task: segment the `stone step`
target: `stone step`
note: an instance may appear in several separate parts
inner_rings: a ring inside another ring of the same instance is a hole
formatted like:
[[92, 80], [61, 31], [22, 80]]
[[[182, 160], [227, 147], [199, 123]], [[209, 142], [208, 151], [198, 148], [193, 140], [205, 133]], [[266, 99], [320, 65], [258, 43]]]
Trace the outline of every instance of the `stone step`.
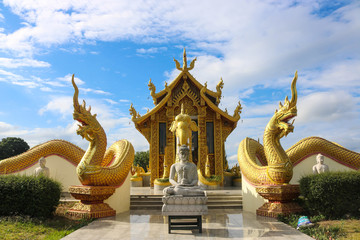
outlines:
[[[208, 194], [208, 202], [207, 204], [209, 209], [242, 209], [242, 194], [226, 194], [222, 195], [218, 194]], [[161, 210], [163, 205], [162, 200], [162, 195], [131, 195], [130, 200], [130, 210]]]
[[145, 201], [147, 202], [143, 201], [144, 202], [140, 201], [135, 201], [137, 202], [131, 201], [131, 205], [143, 205], [141, 206], [150, 205], [161, 205], [163, 204], [162, 201]]
[[233, 196], [221, 197], [217, 196], [217, 197], [208, 196], [208, 201], [229, 201], [238, 200], [242, 200], [242, 196]]
[[[162, 208], [162, 204], [160, 205], [130, 205], [130, 210], [161, 210]], [[209, 205], [208, 203], [208, 209], [242, 209], [242, 204], [228, 205], [221, 204]]]

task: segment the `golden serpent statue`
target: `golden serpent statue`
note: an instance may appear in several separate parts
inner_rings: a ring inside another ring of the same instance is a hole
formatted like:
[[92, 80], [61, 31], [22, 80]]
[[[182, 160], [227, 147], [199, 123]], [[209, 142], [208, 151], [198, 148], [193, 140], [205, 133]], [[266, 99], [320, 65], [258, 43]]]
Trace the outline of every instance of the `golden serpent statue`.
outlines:
[[[250, 138], [246, 138], [239, 144], [238, 153], [238, 161], [242, 172], [248, 181], [255, 185], [275, 185], [288, 184], [292, 178], [293, 172], [293, 165], [312, 155], [320, 153], [358, 171], [360, 167], [360, 154], [349, 150], [327, 140], [317, 137], [311, 137], [301, 140], [286, 151], [282, 147], [279, 140], [293, 131], [294, 127], [289, 121], [297, 115], [297, 93], [296, 84], [298, 76], [296, 72], [291, 85], [292, 96], [290, 102], [286, 96], [284, 106], [280, 101], [279, 108], [270, 120], [265, 128], [263, 140], [264, 146]], [[256, 160], [259, 159], [265, 166], [259, 165]]]
[[90, 142], [86, 152], [80, 148], [69, 142], [62, 140], [53, 140], [39, 145], [32, 148], [28, 151], [17, 156], [0, 161], [0, 174], [6, 174], [20, 171], [35, 164], [40, 157], [51, 155], [59, 155], [67, 159], [76, 166], [76, 172], [82, 185], [97, 186], [114, 186], [119, 185], [125, 180], [132, 165], [134, 157], [134, 149], [131, 143], [126, 140], [117, 141], [106, 151], [107, 142], [106, 135], [102, 127], [96, 118], [96, 114], [92, 115], [90, 106], [87, 110], [85, 100], [81, 106], [78, 101], [79, 90], [75, 83], [73, 74], [72, 83], [75, 90], [73, 99], [74, 111], [73, 116], [80, 124], [77, 133]]

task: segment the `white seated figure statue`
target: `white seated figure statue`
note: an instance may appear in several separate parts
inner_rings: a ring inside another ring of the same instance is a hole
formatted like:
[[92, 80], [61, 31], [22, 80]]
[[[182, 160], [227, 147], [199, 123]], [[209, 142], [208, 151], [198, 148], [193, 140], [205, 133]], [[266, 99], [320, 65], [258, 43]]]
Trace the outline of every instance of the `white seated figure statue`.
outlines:
[[[204, 189], [197, 185], [198, 183], [198, 177], [197, 168], [195, 164], [189, 161], [189, 148], [186, 144], [179, 147], [178, 154], [179, 162], [173, 164], [170, 169], [169, 182], [173, 185], [168, 187], [163, 190], [164, 195], [181, 195], [185, 196], [190, 195], [194, 196], [195, 195], [199, 195], [204, 196]], [[175, 175], [177, 175], [177, 182], [175, 179]]]
[[324, 156], [322, 154], [318, 154], [316, 158], [317, 164], [313, 166], [313, 168], [312, 169], [314, 174], [319, 174], [324, 172], [328, 172], [329, 171], [329, 167], [325, 164], [324, 163]]
[[39, 163], [40, 167], [36, 168], [35, 171], [35, 176], [38, 176], [43, 175], [41, 176], [49, 177], [50, 176], [50, 172], [49, 168], [48, 168], [44, 165], [46, 165], [46, 159], [43, 157], [42, 156], [39, 160]]

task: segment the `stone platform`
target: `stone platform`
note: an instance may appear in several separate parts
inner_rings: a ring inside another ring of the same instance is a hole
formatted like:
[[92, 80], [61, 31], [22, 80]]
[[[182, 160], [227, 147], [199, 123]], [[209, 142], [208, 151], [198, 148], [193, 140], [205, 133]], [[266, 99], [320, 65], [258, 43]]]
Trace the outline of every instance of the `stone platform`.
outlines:
[[166, 216], [172, 215], [180, 215], [184, 216], [189, 215], [202, 215], [207, 214], [208, 210], [207, 203], [207, 196], [189, 196], [175, 195], [171, 195], [169, 196], [165, 196], [162, 198], [163, 204], [162, 210], [162, 214]]

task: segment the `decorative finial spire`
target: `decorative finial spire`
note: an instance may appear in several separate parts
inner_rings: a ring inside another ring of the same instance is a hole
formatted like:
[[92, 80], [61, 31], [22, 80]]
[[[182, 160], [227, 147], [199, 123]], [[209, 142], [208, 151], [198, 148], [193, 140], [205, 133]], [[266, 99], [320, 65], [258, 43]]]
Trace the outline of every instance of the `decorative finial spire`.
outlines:
[[182, 69], [184, 70], [187, 69], [187, 63], [186, 50], [184, 46], [183, 57], [183, 65]]
[[195, 65], [196, 58], [191, 61], [189, 69], [187, 66], [187, 63], [186, 50], [184, 46], [183, 59], [183, 64], [182, 68], [180, 64], [174, 57], [175, 65], [176, 63], [176, 68], [181, 71], [188, 71], [193, 69], [194, 67], [194, 63]]

